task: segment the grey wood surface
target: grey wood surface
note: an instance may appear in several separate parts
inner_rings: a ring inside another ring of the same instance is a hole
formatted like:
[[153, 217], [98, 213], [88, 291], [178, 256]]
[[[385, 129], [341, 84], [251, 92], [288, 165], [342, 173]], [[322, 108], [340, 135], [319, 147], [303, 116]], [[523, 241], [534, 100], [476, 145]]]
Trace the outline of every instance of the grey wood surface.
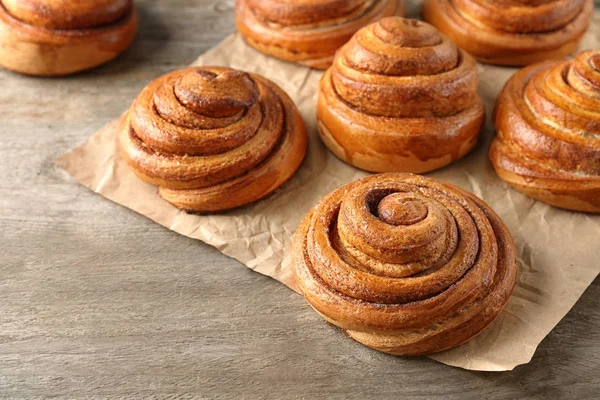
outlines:
[[81, 142], [125, 109], [143, 86], [155, 76], [186, 65], [233, 30], [232, 1], [170, 0], [138, 1], [141, 25], [138, 37], [131, 49], [116, 61], [92, 71], [65, 79], [37, 79], [0, 71], [0, 371], [0, 398], [15, 398], [287, 398], [366, 399], [370, 398], [525, 399], [541, 398], [590, 399], [600, 396], [600, 283], [597, 279], [570, 313], [542, 343], [531, 363], [506, 373], [476, 373], [448, 367], [425, 358], [397, 358], [366, 349], [323, 322], [299, 296], [277, 282], [252, 272], [207, 245], [174, 233], [83, 188], [52, 164], [52, 160]]

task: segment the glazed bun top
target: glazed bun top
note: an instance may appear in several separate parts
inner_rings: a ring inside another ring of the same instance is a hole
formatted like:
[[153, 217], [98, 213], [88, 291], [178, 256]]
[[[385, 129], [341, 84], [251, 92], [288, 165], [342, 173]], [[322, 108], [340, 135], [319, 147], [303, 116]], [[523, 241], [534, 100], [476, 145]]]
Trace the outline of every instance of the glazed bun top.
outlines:
[[562, 28], [575, 18], [581, 11], [587, 0], [454, 0], [455, 6], [466, 18], [475, 21], [485, 21], [485, 25], [505, 32], [524, 33], [546, 32]]
[[296, 26], [321, 23], [329, 25], [336, 20], [348, 20], [361, 15], [367, 9], [373, 5], [374, 0], [247, 0], [248, 7], [251, 7], [256, 14], [261, 16], [267, 23], [276, 24], [282, 26]]
[[107, 24], [114, 22], [125, 16], [132, 9], [132, 0], [89, 0], [81, 1], [65, 0], [2, 0], [2, 4], [13, 17], [27, 24], [52, 29], [85, 29]]

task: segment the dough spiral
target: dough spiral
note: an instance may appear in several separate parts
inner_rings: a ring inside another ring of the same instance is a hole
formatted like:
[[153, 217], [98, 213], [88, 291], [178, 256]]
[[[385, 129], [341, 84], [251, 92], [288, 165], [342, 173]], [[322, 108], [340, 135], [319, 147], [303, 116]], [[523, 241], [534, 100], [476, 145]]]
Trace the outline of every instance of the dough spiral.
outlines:
[[562, 58], [574, 52], [590, 24], [594, 6], [592, 0], [425, 0], [423, 18], [454, 40], [459, 46], [482, 62], [501, 65], [523, 66], [546, 60]]
[[94, 67], [114, 58], [125, 50], [133, 41], [137, 27], [137, 17], [132, 0], [88, 0], [84, 1], [64, 0], [0, 0], [0, 65], [8, 69], [25, 74], [48, 76], [70, 74]]
[[144, 181], [159, 186], [159, 193], [165, 200], [182, 209], [195, 212], [212, 212], [238, 207], [265, 197], [294, 175], [303, 159], [307, 149], [307, 137], [303, 120], [290, 98], [274, 83], [260, 76], [221, 67], [198, 67], [174, 71], [151, 82], [140, 94], [124, 118], [120, 139], [125, 159], [134, 172]]
[[600, 51], [587, 51], [578, 54], [574, 60], [541, 63], [520, 70], [508, 81], [498, 98], [494, 114], [497, 135], [490, 148], [490, 158], [499, 176], [518, 190], [529, 196], [558, 207], [579, 211], [600, 212]]
[[516, 250], [510, 234], [498, 216], [484, 203], [473, 195], [447, 183], [411, 174], [387, 173], [368, 177], [343, 186], [327, 196], [314, 207], [303, 220], [294, 237], [294, 258], [296, 275], [299, 288], [313, 308], [329, 322], [343, 329], [356, 340], [377, 350], [399, 355], [418, 355], [441, 351], [464, 343], [483, 331], [499, 314], [513, 290], [517, 269]]
[[283, 60], [299, 63], [317, 69], [326, 69], [331, 63], [335, 52], [360, 28], [383, 17], [393, 15], [403, 15], [405, 10], [404, 0], [236, 0], [235, 14], [237, 29], [247, 43], [261, 52]]
[[338, 53], [331, 68], [326, 71], [320, 82], [317, 110], [318, 130], [325, 144], [339, 158], [361, 169], [377, 172], [408, 172], [421, 173], [440, 168], [466, 155], [476, 145], [484, 120], [484, 105], [477, 92], [478, 75], [475, 61], [430, 25], [421, 21], [390, 17], [361, 29]]

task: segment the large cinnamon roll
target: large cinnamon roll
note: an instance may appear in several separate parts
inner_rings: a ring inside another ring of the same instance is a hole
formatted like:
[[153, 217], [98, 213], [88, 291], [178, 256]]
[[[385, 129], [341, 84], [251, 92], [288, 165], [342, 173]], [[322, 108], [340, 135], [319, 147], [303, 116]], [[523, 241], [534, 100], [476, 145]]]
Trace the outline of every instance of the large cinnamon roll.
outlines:
[[235, 15], [238, 30], [246, 42], [259, 51], [277, 58], [306, 65], [318, 69], [325, 69], [331, 64], [335, 51], [349, 40], [358, 29], [383, 17], [394, 15], [403, 15], [405, 10], [404, 0], [236, 0]]
[[514, 287], [517, 269], [516, 250], [510, 234], [501, 220], [485, 203], [473, 195], [447, 183], [413, 174], [387, 173], [368, 177], [343, 186], [327, 196], [314, 207], [303, 220], [294, 237], [294, 260], [297, 282], [302, 293], [314, 309], [328, 321], [344, 330], [354, 339], [377, 350], [399, 355], [419, 355], [441, 351], [462, 344], [482, 332], [498, 315], [509, 298]]
[[0, 65], [11, 70], [25, 74], [49, 76], [70, 74], [94, 67], [112, 59], [124, 51], [130, 44], [134, 38], [137, 26], [137, 19], [132, 0], [89, 0], [85, 1], [63, 0], [0, 0]]
[[529, 196], [554, 206], [579, 211], [600, 212], [600, 51], [587, 51], [581, 53], [572, 61], [545, 62], [522, 69], [510, 79], [498, 97], [494, 114], [497, 135], [490, 148], [490, 158], [499, 176], [513, 187]]
[[151, 82], [140, 94], [124, 118], [120, 138], [124, 157], [132, 170], [144, 181], [159, 186], [159, 194], [167, 201], [181, 209], [193, 212], [214, 212], [238, 207], [265, 197], [291, 178], [303, 160], [308, 145], [304, 122], [293, 102], [276, 84], [260, 76], [220, 67], [196, 67], [171, 72]]
[[331, 68], [326, 71], [320, 82], [317, 110], [318, 130], [325, 144], [339, 158], [361, 169], [378, 172], [389, 172], [393, 171], [421, 173], [440, 168], [466, 155], [476, 145], [484, 120], [484, 106], [477, 92], [478, 75], [475, 61], [429, 24], [419, 21], [389, 16], [358, 31], [348, 43], [340, 49]]
[[454, 40], [458, 45], [480, 61], [493, 64], [519, 66], [527, 65], [545, 60], [562, 58], [574, 52], [577, 48], [590, 23], [593, 12], [593, 0], [425, 0], [423, 18]]

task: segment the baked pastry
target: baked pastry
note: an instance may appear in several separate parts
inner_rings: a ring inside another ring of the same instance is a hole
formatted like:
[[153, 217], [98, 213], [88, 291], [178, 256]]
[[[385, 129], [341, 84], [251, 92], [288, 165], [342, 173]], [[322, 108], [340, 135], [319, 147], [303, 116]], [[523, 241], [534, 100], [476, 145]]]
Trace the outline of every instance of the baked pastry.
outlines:
[[490, 158], [499, 176], [513, 187], [529, 196], [554, 206], [579, 211], [600, 212], [600, 51], [587, 51], [578, 54], [573, 61], [549, 61], [524, 68], [511, 77], [498, 97], [494, 113], [494, 118], [497, 134], [490, 148]]
[[125, 50], [133, 40], [137, 27], [137, 19], [132, 0], [88, 0], [84, 1], [64, 0], [0, 0], [0, 66], [20, 73], [45, 76], [66, 75], [94, 67], [114, 58]]
[[563, 58], [576, 50], [590, 24], [593, 11], [593, 0], [425, 0], [423, 13], [424, 19], [454, 40], [458, 45], [482, 62], [501, 65], [522, 66], [550, 59]]
[[326, 69], [331, 63], [335, 52], [360, 28], [385, 16], [403, 15], [405, 11], [404, 0], [236, 0], [235, 13], [237, 29], [247, 43], [261, 52], [286, 61], [295, 62], [317, 69]]
[[478, 75], [475, 61], [427, 23], [396, 17], [387, 17], [362, 29], [337, 53], [333, 65], [325, 73], [320, 82], [317, 110], [318, 129], [323, 141], [336, 156], [358, 168], [376, 172], [404, 172], [423, 173], [443, 167], [467, 154], [476, 145], [484, 120], [484, 106], [477, 92]]
[[454, 186], [434, 179], [403, 173], [388, 173], [368, 177], [342, 186], [321, 200], [303, 220], [294, 237], [294, 264], [299, 289], [313, 308], [329, 322], [344, 330], [354, 339], [371, 348], [396, 355], [419, 355], [437, 352], [457, 346], [473, 338], [491, 324], [507, 302], [514, 287], [517, 269], [516, 249], [509, 232], [498, 216], [482, 201], [473, 195]]
[[292, 177], [304, 158], [307, 146], [307, 137], [304, 122], [292, 100], [274, 83], [260, 76], [222, 67], [196, 67], [174, 71], [155, 80], [144, 88], [124, 117], [120, 140], [125, 160], [136, 175], [144, 181], [159, 186], [159, 193], [166, 201], [183, 210], [202, 213], [219, 211], [238, 207], [258, 200], [271, 193]]

